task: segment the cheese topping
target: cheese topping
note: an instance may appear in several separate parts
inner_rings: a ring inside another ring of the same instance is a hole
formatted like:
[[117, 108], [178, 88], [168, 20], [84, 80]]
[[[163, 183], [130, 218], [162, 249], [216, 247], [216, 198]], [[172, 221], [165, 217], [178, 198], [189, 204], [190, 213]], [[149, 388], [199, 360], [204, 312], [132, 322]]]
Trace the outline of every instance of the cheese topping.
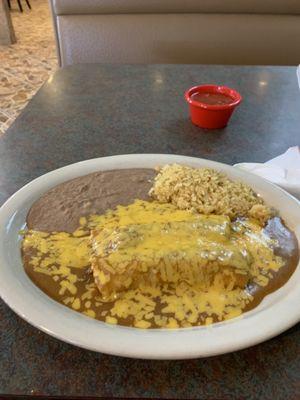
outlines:
[[[245, 284], [250, 281], [262, 286], [268, 285], [273, 273], [279, 270], [285, 262], [273, 253], [274, 242], [266, 235], [257, 221], [253, 219], [246, 219], [230, 223], [229, 218], [221, 215], [200, 215], [186, 210], [177, 210], [174, 205], [138, 200], [128, 206], [118, 206], [116, 210], [111, 210], [103, 215], [96, 215], [80, 219], [80, 227], [72, 234], [61, 232], [48, 233], [36, 231], [27, 231], [24, 236], [23, 245], [23, 256], [28, 258], [28, 263], [35, 273], [43, 274], [57, 283], [59, 300], [69, 307], [86, 315], [113, 324], [119, 323], [140, 328], [178, 328], [211, 323], [229, 319], [242, 314], [243, 310], [253, 299]], [[103, 295], [102, 290], [105, 287], [115, 295], [113, 299]], [[89, 272], [92, 263], [96, 282], [91, 282]]]

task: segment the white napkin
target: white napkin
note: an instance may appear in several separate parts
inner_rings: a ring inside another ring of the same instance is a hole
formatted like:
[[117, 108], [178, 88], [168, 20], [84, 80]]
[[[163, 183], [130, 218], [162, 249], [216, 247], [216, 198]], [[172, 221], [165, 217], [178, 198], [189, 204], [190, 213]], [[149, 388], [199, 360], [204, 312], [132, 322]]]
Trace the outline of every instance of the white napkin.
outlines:
[[296, 146], [290, 148], [283, 154], [270, 160], [265, 163], [242, 163], [236, 164], [233, 166], [243, 169], [260, 176], [278, 185], [299, 199], [300, 199], [300, 146]]

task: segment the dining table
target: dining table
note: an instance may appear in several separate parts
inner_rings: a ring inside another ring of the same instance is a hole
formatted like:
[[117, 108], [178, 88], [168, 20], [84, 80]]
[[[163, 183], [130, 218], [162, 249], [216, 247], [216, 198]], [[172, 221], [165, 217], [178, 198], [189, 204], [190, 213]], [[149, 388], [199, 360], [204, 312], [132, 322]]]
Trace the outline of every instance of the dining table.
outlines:
[[[33, 179], [54, 169], [87, 159], [122, 154], [141, 153], [178, 154], [208, 159], [233, 165], [242, 162], [264, 162], [284, 152], [290, 147], [300, 144], [300, 92], [297, 84], [296, 67], [165, 64], [161, 65], [81, 64], [58, 69], [35, 95], [13, 124], [0, 138], [0, 205], [15, 192]], [[0, 398], [6, 398], [103, 398], [210, 399], [295, 400], [300, 398], [300, 324], [266, 342], [235, 352], [211, 357], [185, 360], [148, 360], [124, 358], [85, 350], [59, 340], [30, 325], [0, 300]], [[238, 91], [244, 99], [235, 111], [227, 127], [217, 130], [204, 130], [192, 124], [184, 94], [188, 88], [202, 84], [215, 84], [228, 86]]]

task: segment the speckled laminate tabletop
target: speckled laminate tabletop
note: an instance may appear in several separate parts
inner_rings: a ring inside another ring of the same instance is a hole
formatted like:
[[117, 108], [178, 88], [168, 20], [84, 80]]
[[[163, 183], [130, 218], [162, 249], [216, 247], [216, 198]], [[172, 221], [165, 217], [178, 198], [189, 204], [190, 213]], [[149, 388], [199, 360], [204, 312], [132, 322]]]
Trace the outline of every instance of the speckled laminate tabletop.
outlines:
[[[262, 162], [283, 152], [290, 146], [300, 144], [300, 94], [297, 84], [295, 67], [235, 67], [184, 65], [143, 65], [139, 66], [105, 65], [80, 65], [58, 71], [40, 90], [13, 125], [0, 139], [0, 203], [33, 178], [58, 167], [89, 158], [128, 153], [171, 153], [202, 157], [231, 164], [244, 161]], [[120, 358], [86, 351], [52, 338], [32, 327], [12, 312], [4, 303], [0, 301], [0, 394], [75, 396], [147, 397], [214, 399], [300, 399], [300, 325], [296, 326], [280, 336], [260, 345], [242, 351], [213, 358], [184, 361], [151, 361]], [[228, 127], [224, 130], [207, 132], [193, 126], [189, 120], [187, 108], [183, 95], [185, 89], [200, 83], [217, 83], [234, 87], [245, 99], [233, 116]]]

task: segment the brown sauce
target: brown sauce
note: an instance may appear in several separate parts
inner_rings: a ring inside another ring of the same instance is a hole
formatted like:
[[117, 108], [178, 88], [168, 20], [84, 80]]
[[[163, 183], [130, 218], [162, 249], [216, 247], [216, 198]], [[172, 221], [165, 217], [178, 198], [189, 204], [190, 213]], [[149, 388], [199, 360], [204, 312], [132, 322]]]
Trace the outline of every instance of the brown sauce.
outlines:
[[[41, 230], [48, 232], [55, 231], [71, 232], [77, 228], [79, 218], [84, 215], [101, 214], [108, 208], [112, 208], [119, 204], [128, 205], [137, 198], [148, 199], [148, 192], [151, 186], [155, 171], [148, 169], [129, 169], [95, 173], [66, 182], [52, 189], [41, 197], [32, 207], [28, 214], [27, 224], [30, 229]], [[287, 282], [295, 270], [299, 259], [298, 242], [293, 232], [288, 229], [280, 218], [276, 217], [269, 221], [265, 229], [266, 235], [277, 240], [278, 245], [275, 249], [275, 253], [284, 259], [285, 265], [277, 272], [273, 272], [273, 277], [267, 287], [263, 287], [253, 284], [248, 286], [248, 289], [255, 299], [245, 307], [244, 312], [252, 309], [258, 305], [264, 297], [281, 287]], [[29, 261], [34, 254], [30, 251], [23, 251], [22, 255], [25, 271], [33, 282], [50, 297], [63, 304], [72, 308], [70, 304], [62, 303], [63, 296], [59, 296], [60, 280], [54, 281], [53, 277], [34, 271]], [[94, 280], [89, 265], [82, 269], [73, 268], [72, 272], [78, 276], [76, 297], [80, 297], [86, 293], [86, 285], [94, 285]], [[96, 319], [105, 321], [106, 316], [105, 312], [112, 307], [113, 303], [100, 303], [98, 289], [92, 290], [92, 297], [85, 301], [91, 303], [88, 308], [92, 310]], [[118, 317], [118, 324], [132, 326], [132, 318], [124, 319]], [[157, 305], [158, 312], [162, 306], [158, 300]]]
[[205, 93], [199, 92], [191, 95], [191, 99], [197, 102], [204, 103], [210, 105], [224, 105], [231, 104], [234, 100], [230, 97], [224, 94], [220, 93]]
[[273, 279], [271, 279], [267, 287], [261, 287], [255, 284], [248, 288], [250, 293], [254, 296], [254, 300], [246, 307], [245, 311], [255, 308], [263, 299], [267, 295], [275, 291], [284, 285], [289, 279], [295, 270], [299, 260], [299, 251], [297, 239], [294, 233], [287, 228], [279, 217], [275, 217], [269, 220], [265, 228], [265, 233], [271, 238], [277, 241], [278, 245], [274, 250], [275, 254], [282, 257], [285, 262], [285, 266], [281, 268], [275, 273], [273, 273]]

